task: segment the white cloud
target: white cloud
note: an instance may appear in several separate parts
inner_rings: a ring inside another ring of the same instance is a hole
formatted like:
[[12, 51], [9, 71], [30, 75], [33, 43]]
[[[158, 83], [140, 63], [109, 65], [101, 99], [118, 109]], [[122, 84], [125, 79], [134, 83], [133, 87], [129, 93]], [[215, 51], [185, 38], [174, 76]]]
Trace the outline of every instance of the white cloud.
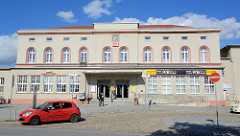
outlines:
[[197, 27], [214, 27], [221, 28], [220, 38], [223, 39], [229, 39], [236, 38], [240, 38], [240, 22], [238, 22], [237, 23], [236, 18], [232, 17], [233, 18], [228, 18], [221, 20], [218, 19], [213, 17], [208, 17], [207, 15], [203, 15], [191, 13], [187, 13], [182, 16], [176, 16], [165, 19], [160, 18], [150, 17], [145, 22], [140, 20], [136, 18], [123, 18], [125, 19], [115, 18], [115, 21], [112, 22], [138, 22], [143, 25], [179, 25]]
[[12, 65], [16, 63], [17, 49], [17, 43], [18, 39], [17, 39], [18, 37], [16, 33], [15, 33], [11, 35], [4, 35], [0, 36], [0, 65]]
[[57, 14], [57, 16], [58, 16], [64, 20], [66, 22], [73, 23], [78, 21], [75, 19], [74, 20], [74, 15], [72, 11], [66, 11], [68, 12], [63, 11], [59, 11]]
[[101, 1], [99, 0], [95, 0], [89, 3], [84, 7], [83, 8], [83, 12], [88, 15], [89, 18], [97, 19], [101, 17], [103, 14], [110, 15], [112, 12], [109, 11], [109, 8], [112, 7], [112, 0], [105, 0]]

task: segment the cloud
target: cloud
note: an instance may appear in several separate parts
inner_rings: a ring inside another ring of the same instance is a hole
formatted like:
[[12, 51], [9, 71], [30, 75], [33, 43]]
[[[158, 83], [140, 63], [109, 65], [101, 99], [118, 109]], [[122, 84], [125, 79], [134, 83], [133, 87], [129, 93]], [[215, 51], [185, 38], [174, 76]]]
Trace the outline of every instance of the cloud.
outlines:
[[233, 39], [240, 38], [240, 22], [237, 22], [235, 17], [228, 18], [221, 20], [218, 19], [213, 17], [208, 17], [207, 15], [203, 15], [191, 13], [187, 13], [182, 16], [176, 16], [164, 19], [160, 18], [150, 17], [145, 21], [142, 21], [136, 18], [125, 18], [121, 19], [116, 17], [114, 22], [138, 22], [142, 25], [179, 25], [197, 27], [204, 27], [202, 28], [209, 27], [216, 27], [221, 29], [222, 30], [220, 34], [220, 39]]
[[74, 15], [72, 11], [66, 11], [68, 12], [63, 11], [59, 11], [56, 15], [63, 19], [65, 22], [74, 23], [78, 21], [75, 19], [74, 20]]
[[112, 0], [105, 0], [101, 1], [99, 0], [95, 0], [89, 3], [84, 7], [83, 8], [83, 12], [88, 15], [89, 18], [97, 19], [101, 17], [101, 16], [105, 14], [108, 15], [109, 15], [113, 13], [109, 11], [109, 8], [112, 7]]
[[16, 63], [17, 49], [17, 45], [18, 37], [16, 33], [15, 33], [11, 35], [4, 35], [0, 36], [0, 65], [12, 65]]

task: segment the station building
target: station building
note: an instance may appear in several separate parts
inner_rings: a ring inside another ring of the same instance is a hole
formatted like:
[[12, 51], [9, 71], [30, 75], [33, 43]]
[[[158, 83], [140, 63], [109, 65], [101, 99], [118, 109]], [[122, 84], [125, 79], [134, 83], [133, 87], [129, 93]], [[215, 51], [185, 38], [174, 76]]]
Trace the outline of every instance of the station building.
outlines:
[[[47, 29], [33, 30], [18, 30], [18, 49], [16, 66], [12, 68], [2, 68], [0, 71], [0, 95], [8, 99], [11, 99], [12, 103], [31, 103], [33, 98], [33, 91], [37, 90], [37, 101], [40, 102], [57, 99], [72, 100], [72, 92], [77, 95], [81, 92], [85, 93], [85, 100], [93, 101], [97, 101], [99, 93], [103, 93], [107, 102], [113, 95], [115, 102], [121, 101], [132, 102], [137, 98], [140, 104], [146, 99], [150, 100], [155, 103], [193, 103], [200, 106], [204, 106], [215, 105], [215, 93], [217, 93], [219, 105], [226, 105], [226, 101], [224, 97], [223, 84], [222, 79], [215, 84], [209, 80], [209, 76], [211, 72], [217, 72], [222, 76], [222, 72], [224, 68], [221, 64], [219, 37], [220, 28], [196, 28], [184, 26], [166, 25], [140, 25], [137, 23], [94, 23], [93, 26], [73, 26]], [[74, 102], [80, 102], [78, 97]]]

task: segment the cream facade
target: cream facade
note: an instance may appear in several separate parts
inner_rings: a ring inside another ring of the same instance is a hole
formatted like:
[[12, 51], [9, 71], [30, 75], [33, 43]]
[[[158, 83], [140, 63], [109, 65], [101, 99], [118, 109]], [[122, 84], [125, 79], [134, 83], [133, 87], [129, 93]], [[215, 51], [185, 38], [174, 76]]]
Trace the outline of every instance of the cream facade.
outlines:
[[[181, 26], [165, 25], [140, 25], [137, 23], [96, 23], [92, 26], [78, 26], [36, 30], [19, 30], [18, 54], [15, 68], [11, 68], [8, 78], [1, 74], [5, 79], [4, 90], [3, 96], [10, 99], [11, 85], [5, 88], [6, 82], [10, 83], [13, 76], [15, 81], [12, 90], [12, 103], [31, 103], [34, 89], [38, 91], [38, 102], [55, 99], [64, 99], [72, 100], [72, 95], [71, 90], [75, 90], [74, 95], [84, 91], [87, 100], [96, 101], [99, 93], [104, 93], [107, 102], [112, 97], [117, 98], [113, 101], [133, 101], [135, 97], [143, 104], [145, 97], [157, 103], [170, 103], [175, 102], [192, 103], [204, 103], [203, 105], [215, 105], [215, 93], [218, 94], [219, 105], [226, 105], [222, 84], [222, 79], [214, 85], [209, 79], [208, 70], [215, 70], [222, 75], [223, 68], [221, 65], [219, 38], [220, 29], [214, 28], [194, 28]], [[78, 77], [74, 82], [69, 74], [73, 74]], [[75, 99], [76, 103], [80, 100]], [[150, 75], [147, 74], [152, 71]]]

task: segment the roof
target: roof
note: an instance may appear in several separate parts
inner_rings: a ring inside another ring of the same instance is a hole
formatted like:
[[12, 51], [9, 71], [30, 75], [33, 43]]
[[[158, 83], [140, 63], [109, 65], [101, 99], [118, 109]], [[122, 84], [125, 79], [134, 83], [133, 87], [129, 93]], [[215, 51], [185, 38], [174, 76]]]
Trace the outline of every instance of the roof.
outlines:
[[51, 29], [94, 29], [94, 26], [69, 26], [67, 27], [62, 27], [52, 28], [48, 28]]

